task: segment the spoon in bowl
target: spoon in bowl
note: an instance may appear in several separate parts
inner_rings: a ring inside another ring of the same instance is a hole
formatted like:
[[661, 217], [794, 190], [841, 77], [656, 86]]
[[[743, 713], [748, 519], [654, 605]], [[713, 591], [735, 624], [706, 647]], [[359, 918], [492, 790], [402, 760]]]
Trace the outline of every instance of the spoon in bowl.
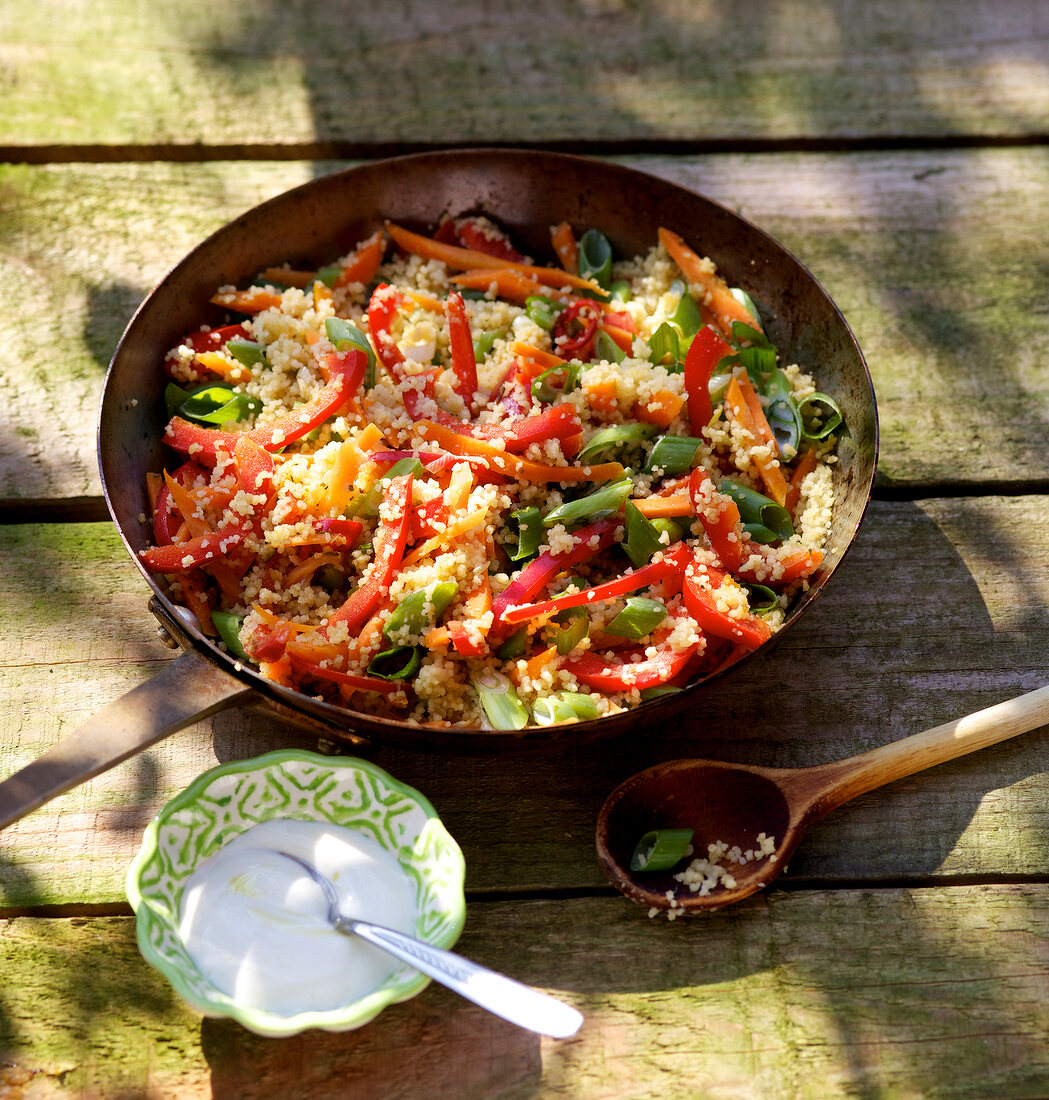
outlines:
[[[597, 823], [596, 842], [599, 865], [614, 886], [631, 899], [653, 908], [682, 911], [717, 908], [742, 899], [763, 887], [783, 871], [791, 855], [815, 823], [848, 800], [893, 781], [1033, 730], [1049, 721], [1049, 686], [856, 756], [820, 766], [797, 769], [770, 768], [699, 759], [667, 761], [634, 775], [615, 789], [602, 806]], [[673, 877], [689, 864], [684, 860], [666, 871], [631, 870], [632, 856], [642, 837], [655, 829], [693, 829], [694, 856], [705, 857], [709, 845], [716, 844], [717, 867], [702, 868], [707, 885], [694, 892]], [[725, 854], [744, 856], [745, 862], [724, 862]]]
[[555, 1038], [566, 1038], [576, 1034], [583, 1021], [583, 1015], [570, 1005], [447, 950], [442, 949], [395, 930], [341, 915], [335, 886], [322, 872], [307, 861], [286, 851], [277, 851], [280, 855], [292, 861], [305, 871], [322, 890], [328, 905], [327, 918], [336, 931], [349, 935], [355, 935], [432, 978], [503, 1019], [534, 1032]]

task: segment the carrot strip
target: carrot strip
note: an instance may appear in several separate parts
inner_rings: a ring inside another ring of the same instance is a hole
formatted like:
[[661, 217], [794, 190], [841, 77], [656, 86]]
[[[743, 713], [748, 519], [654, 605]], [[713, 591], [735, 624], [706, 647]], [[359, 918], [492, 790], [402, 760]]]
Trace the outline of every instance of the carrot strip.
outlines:
[[289, 570], [283, 581], [285, 589], [304, 580], [309, 580], [320, 567], [327, 564], [339, 565], [341, 558], [336, 552], [327, 551], [313, 554], [305, 561]]
[[527, 361], [533, 362], [544, 370], [565, 365], [567, 361], [548, 351], [543, 350], [521, 341], [516, 341], [510, 344], [510, 351], [516, 356]]
[[448, 525], [445, 530], [422, 543], [405, 556], [401, 564], [402, 569], [413, 565], [446, 544], [483, 523], [487, 517], [487, 507], [468, 514], [464, 517]]
[[382, 231], [378, 230], [371, 237], [360, 243], [347, 260], [335, 282], [336, 287], [343, 287], [350, 283], [369, 283], [374, 276], [381, 262], [384, 250], [384, 243]]
[[658, 518], [674, 518], [692, 515], [693, 511], [691, 500], [687, 493], [680, 493], [667, 497], [653, 497], [632, 501], [644, 517], [651, 519]]
[[537, 679], [542, 673], [543, 669], [558, 656], [557, 645], [552, 645], [527, 660], [525, 672], [528, 677], [533, 680]]
[[262, 272], [261, 277], [265, 282], [304, 289], [310, 285], [316, 278], [316, 271], [293, 270], [281, 267], [269, 267]]
[[510, 268], [487, 268], [479, 270], [468, 270], [452, 278], [450, 281], [463, 288], [486, 292], [493, 286], [498, 297], [523, 305], [528, 297], [537, 295], [567, 301], [572, 297], [569, 293], [553, 288]]
[[760, 331], [760, 325], [744, 306], [733, 296], [724, 280], [718, 275], [712, 262], [701, 257], [689, 247], [679, 235], [665, 228], [659, 228], [658, 235], [661, 243], [690, 283], [697, 284], [703, 289], [718, 328], [726, 335], [730, 334], [732, 321], [740, 321]]
[[578, 246], [569, 221], [563, 221], [553, 228], [551, 234], [551, 243], [562, 265], [567, 272], [573, 273], [578, 272]]
[[670, 390], [660, 390], [655, 393], [644, 402], [638, 402], [633, 410], [636, 419], [655, 424], [664, 429], [669, 427], [684, 405], [685, 397]]
[[793, 517], [800, 500], [802, 483], [807, 475], [815, 469], [817, 464], [817, 455], [814, 447], [807, 447], [798, 458], [790, 478], [786, 500], [784, 505]]
[[397, 244], [403, 249], [428, 259], [437, 260], [454, 269], [463, 271], [484, 268], [513, 270], [538, 282], [546, 282], [556, 287], [571, 286], [595, 291], [605, 297], [605, 292], [594, 282], [558, 269], [537, 266], [496, 257], [479, 251], [442, 243], [405, 229], [390, 222], [386, 222], [386, 229]]
[[[744, 395], [741, 385], [742, 379], [733, 374], [726, 392], [726, 405], [737, 423], [749, 434], [756, 444], [765, 444], [764, 435], [753, 417], [751, 408]], [[774, 500], [782, 506], [785, 504], [788, 488], [785, 476], [777, 460], [770, 456], [752, 454], [752, 458], [760, 473], [766, 488]], [[773, 436], [774, 454], [778, 452]], [[763, 414], [766, 429], [771, 433]]]
[[280, 307], [281, 301], [281, 294], [257, 288], [250, 288], [245, 290], [218, 292], [210, 299], [211, 303], [245, 313], [252, 314], [268, 309]]
[[236, 361], [231, 361], [228, 357], [217, 351], [205, 351], [196, 353], [194, 361], [208, 371], [234, 383], [250, 381], [252, 376], [250, 369]]
[[400, 292], [420, 307], [434, 313], [443, 313], [445, 308], [444, 303], [440, 300], [422, 291], [404, 289]]

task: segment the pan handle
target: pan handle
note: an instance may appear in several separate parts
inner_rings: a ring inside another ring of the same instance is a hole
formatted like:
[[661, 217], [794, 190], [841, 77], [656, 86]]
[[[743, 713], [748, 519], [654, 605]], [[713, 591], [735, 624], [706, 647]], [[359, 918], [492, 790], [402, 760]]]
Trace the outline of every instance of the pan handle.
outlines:
[[191, 649], [169, 662], [162, 672], [114, 701], [34, 761], [0, 783], [0, 830], [71, 788], [107, 770], [180, 729], [227, 708], [254, 703], [257, 693]]

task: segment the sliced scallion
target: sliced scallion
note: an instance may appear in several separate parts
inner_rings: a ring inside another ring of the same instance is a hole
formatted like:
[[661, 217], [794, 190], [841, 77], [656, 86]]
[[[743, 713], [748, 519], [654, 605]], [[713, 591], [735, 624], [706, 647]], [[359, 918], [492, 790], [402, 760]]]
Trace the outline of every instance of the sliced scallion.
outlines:
[[653, 436], [658, 429], [655, 425], [638, 422], [611, 425], [597, 431], [580, 451], [575, 460], [577, 464], [584, 465], [588, 463], [608, 461], [617, 457], [624, 448], [638, 445]]
[[420, 639], [433, 627], [450, 604], [458, 596], [459, 586], [455, 581], [442, 581], [432, 586], [413, 591], [398, 603], [383, 629], [383, 634], [404, 641], [411, 639]]
[[592, 696], [573, 692], [561, 692], [538, 699], [533, 706], [533, 716], [536, 723], [541, 726], [550, 726], [558, 723], [579, 721], [597, 717], [597, 706]]
[[660, 472], [662, 476], [677, 476], [691, 471], [697, 452], [703, 441], [699, 437], [661, 435], [656, 439], [644, 469], [645, 473]]
[[675, 286], [680, 288], [680, 294], [679, 301], [671, 320], [680, 330], [683, 335], [687, 337], [695, 335], [703, 324], [702, 316], [698, 305], [683, 283], [675, 282]]
[[751, 612], [759, 615], [769, 613], [779, 607], [779, 597], [772, 589], [764, 585], [753, 582], [744, 582], [744, 587], [747, 591], [749, 608]]
[[243, 365], [249, 367], [257, 364], [266, 362], [265, 345], [258, 342], [233, 338], [227, 341], [225, 345], [226, 350], [239, 362]]
[[598, 331], [594, 344], [595, 358], [609, 362], [620, 363], [626, 358], [626, 353], [604, 329]]
[[834, 399], [823, 393], [813, 393], [797, 402], [802, 422], [802, 434], [806, 439], [821, 440], [826, 438], [843, 424], [843, 414]]
[[504, 339], [506, 334], [505, 330], [486, 330], [479, 335], [473, 342], [475, 360], [480, 361], [484, 359], [491, 351], [496, 340], [500, 339]]
[[337, 265], [322, 268], [316, 272], [316, 279], [329, 287], [334, 287], [343, 270], [341, 266]]
[[518, 523], [518, 544], [516, 552], [510, 555], [511, 560], [515, 562], [526, 560], [536, 554], [542, 541], [543, 533], [541, 511], [536, 507], [528, 507], [511, 512], [511, 516]]
[[[668, 546], [683, 539], [685, 535], [685, 529], [671, 518], [659, 517], [649, 521], [660, 536], [661, 545]], [[661, 536], [665, 533], [669, 541], [664, 542]]]
[[539, 295], [532, 295], [525, 298], [525, 310], [528, 317], [537, 325], [545, 331], [553, 330], [558, 315], [562, 308], [559, 303], [547, 297]]
[[737, 287], [734, 287], [729, 290], [733, 296], [750, 314], [759, 325], [762, 323], [760, 313], [755, 303], [749, 294], [745, 291]]
[[528, 644], [528, 629], [526, 625], [514, 633], [496, 650], [496, 657], [501, 661], [513, 660], [523, 656]]
[[625, 476], [615, 481], [607, 483], [588, 495], [558, 506], [550, 510], [543, 518], [543, 526], [548, 528], [558, 524], [568, 526], [584, 520], [591, 521], [618, 512], [633, 490], [633, 482], [629, 476]]
[[367, 490], [352, 499], [344, 510], [344, 515], [351, 518], [358, 515], [377, 516], [385, 485], [394, 478], [411, 473], [415, 476], [421, 476], [425, 471], [419, 459], [413, 455], [399, 460]]
[[801, 415], [792, 397], [777, 397], [770, 401], [765, 410], [766, 418], [782, 455], [788, 462], [796, 456], [800, 442], [802, 431]]
[[713, 373], [708, 383], [708, 393], [711, 399], [712, 403], [716, 404], [724, 400], [727, 389], [732, 377], [731, 373]]
[[624, 609], [615, 616], [603, 629], [606, 634], [638, 640], [648, 636], [668, 616], [667, 608], [661, 601], [635, 596], [627, 599]]
[[421, 665], [423, 649], [419, 646], [400, 645], [380, 652], [371, 659], [368, 666], [368, 674], [382, 679], [393, 680], [409, 679], [417, 674]]
[[636, 568], [649, 564], [654, 555], [665, 547], [660, 540], [660, 533], [651, 520], [644, 516], [632, 501], [628, 500], [625, 505], [624, 528], [625, 536], [621, 546]]
[[251, 661], [240, 640], [239, 635], [245, 617], [231, 612], [213, 611], [211, 615], [213, 623], [229, 654], [239, 660]]
[[632, 295], [629, 283], [625, 280], [617, 280], [612, 282], [609, 288], [610, 294], [612, 298], [620, 302], [625, 303], [631, 300]]
[[739, 510], [741, 520], [745, 526], [750, 525], [771, 533], [773, 538], [757, 539], [765, 542], [788, 538], [795, 532], [789, 512], [773, 500], [728, 478], [722, 478], [720, 492], [729, 496], [736, 504]]
[[472, 676], [472, 681], [486, 715], [493, 728], [503, 730], [514, 730], [523, 728], [528, 723], [529, 717], [528, 711], [519, 698], [509, 678], [503, 674], [491, 669], [486, 669]]
[[572, 652], [589, 633], [589, 617], [584, 607], [572, 607], [559, 612], [544, 630], [543, 636], [547, 643], [556, 646], [559, 655], [565, 656]]
[[560, 366], [556, 366], [545, 370], [534, 379], [531, 388], [531, 395], [536, 400], [547, 403], [557, 400], [561, 396], [571, 392], [577, 387], [580, 371], [580, 364], [573, 362]]
[[680, 357], [680, 338], [677, 330], [667, 322], [662, 322], [648, 340], [649, 347], [651, 351], [651, 362], [655, 365], [661, 364], [668, 358], [676, 362]]
[[589, 229], [580, 239], [578, 246], [578, 274], [584, 278], [591, 279], [607, 291], [611, 284], [611, 275], [613, 254], [610, 242], [599, 230]]
[[325, 319], [325, 331], [328, 338], [337, 350], [347, 350], [352, 347], [364, 352], [367, 357], [367, 365], [363, 381], [364, 388], [371, 388], [375, 385], [376, 356], [367, 338], [359, 328], [344, 318], [330, 317]]
[[164, 398], [167, 415], [169, 419], [175, 415], [181, 405], [190, 395], [191, 391], [179, 386], [174, 382], [168, 382], [165, 387], [164, 394]]
[[673, 685], [665, 684], [663, 685], [657, 685], [643, 689], [640, 693], [640, 697], [643, 702], [658, 699], [662, 697], [679, 693], [683, 689]]
[[693, 829], [660, 829], [647, 832], [637, 844], [630, 861], [630, 869], [634, 871], [654, 872], [671, 869], [685, 857], [691, 844], [694, 833]]

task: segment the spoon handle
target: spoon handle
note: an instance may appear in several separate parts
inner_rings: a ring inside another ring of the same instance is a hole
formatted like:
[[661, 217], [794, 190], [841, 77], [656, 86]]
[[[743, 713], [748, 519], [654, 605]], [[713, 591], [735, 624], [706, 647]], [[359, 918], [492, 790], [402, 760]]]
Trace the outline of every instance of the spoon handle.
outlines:
[[338, 917], [334, 923], [337, 930], [358, 936], [440, 982], [469, 1000], [510, 1022], [535, 1032], [555, 1038], [566, 1038], [576, 1033], [584, 1019], [577, 1010], [563, 1002], [451, 952], [420, 941], [391, 929], [358, 920]]
[[852, 798], [899, 779], [1033, 730], [1049, 721], [1049, 685], [1021, 696], [880, 747], [863, 754], [810, 770], [821, 773], [822, 783], [817, 804], [821, 813], [828, 812]]

